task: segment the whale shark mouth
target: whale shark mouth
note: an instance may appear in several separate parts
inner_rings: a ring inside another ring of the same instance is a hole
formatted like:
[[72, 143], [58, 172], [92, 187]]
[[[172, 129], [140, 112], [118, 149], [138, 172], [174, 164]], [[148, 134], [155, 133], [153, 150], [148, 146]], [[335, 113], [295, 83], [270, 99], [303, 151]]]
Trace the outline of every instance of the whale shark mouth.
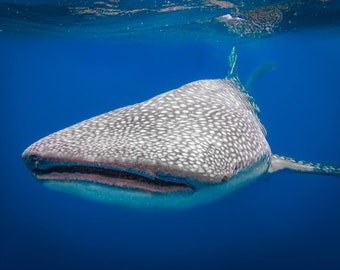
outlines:
[[154, 193], [165, 194], [179, 192], [194, 192], [195, 188], [185, 183], [180, 183], [167, 180], [166, 181], [158, 178], [150, 178], [131, 172], [119, 170], [107, 167], [92, 166], [87, 164], [74, 164], [50, 162], [49, 160], [39, 160], [35, 157], [31, 156], [27, 158], [25, 156], [23, 159], [26, 166], [33, 174], [36, 178], [42, 181], [77, 181], [88, 182], [125, 189], [134, 190], [150, 193]]

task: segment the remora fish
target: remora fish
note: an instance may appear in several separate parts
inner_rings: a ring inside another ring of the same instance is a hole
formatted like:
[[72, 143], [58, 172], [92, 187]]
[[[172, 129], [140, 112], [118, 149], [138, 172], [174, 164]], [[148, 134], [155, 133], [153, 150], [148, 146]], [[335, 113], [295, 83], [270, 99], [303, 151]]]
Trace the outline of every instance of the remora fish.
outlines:
[[186, 207], [204, 203], [221, 197], [261, 176], [283, 169], [288, 169], [306, 173], [340, 175], [340, 168], [309, 163], [299, 162], [272, 154], [265, 137], [265, 131], [257, 115], [257, 107], [238, 79], [236, 63], [237, 56], [234, 47], [229, 57], [229, 72], [226, 79], [206, 80], [195, 81], [141, 103], [125, 107], [94, 117], [52, 134], [36, 142], [26, 149], [22, 156], [24, 163], [41, 182], [51, 188], [80, 195], [104, 202], [146, 208], [169, 208]]

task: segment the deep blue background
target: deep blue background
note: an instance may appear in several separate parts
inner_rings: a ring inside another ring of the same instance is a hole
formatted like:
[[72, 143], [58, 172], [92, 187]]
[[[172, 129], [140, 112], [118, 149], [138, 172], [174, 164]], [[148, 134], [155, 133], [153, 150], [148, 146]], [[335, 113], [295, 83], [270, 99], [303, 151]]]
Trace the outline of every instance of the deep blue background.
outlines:
[[340, 78], [339, 74], [340, 52], [340, 38], [338, 34], [321, 31], [290, 33], [252, 41], [237, 41], [222, 45], [203, 43], [130, 43], [80, 39], [54, 39], [11, 37], [0, 37], [1, 141], [0, 221], [0, 269], [250, 269], [340, 269], [340, 182], [337, 177], [276, 173], [267, 181], [261, 180], [230, 196], [214, 203], [189, 210], [160, 213], [142, 212], [104, 205], [47, 189], [38, 183], [23, 166], [20, 156], [24, 149], [38, 139], [50, 133], [95, 115], [126, 105], [136, 103], [194, 80], [225, 77], [227, 67], [227, 56], [233, 44], [238, 46], [240, 78], [245, 82], [256, 67], [266, 63], [276, 63], [276, 69], [263, 75], [255, 84], [252, 93], [262, 112], [260, 117], [268, 132], [268, 140], [274, 153], [317, 162], [340, 164]]

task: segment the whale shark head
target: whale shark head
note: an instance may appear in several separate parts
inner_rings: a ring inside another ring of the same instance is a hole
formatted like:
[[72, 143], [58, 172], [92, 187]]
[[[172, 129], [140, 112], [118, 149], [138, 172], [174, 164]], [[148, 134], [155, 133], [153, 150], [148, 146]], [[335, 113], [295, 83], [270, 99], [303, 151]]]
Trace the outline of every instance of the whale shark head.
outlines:
[[[122, 192], [129, 193], [129, 198], [134, 197], [133, 193], [141, 193], [153, 200], [159, 201], [163, 197], [179, 197], [194, 198], [193, 194], [221, 185], [227, 182], [241, 171], [258, 162], [265, 160], [271, 152], [265, 138], [263, 130], [247, 94], [242, 92], [232, 80], [202, 80], [193, 82], [144, 102], [109, 112], [82, 122], [52, 134], [31, 145], [23, 154], [24, 162], [37, 178], [51, 186], [84, 190], [85, 187], [94, 186]], [[102, 189], [100, 196], [104, 194]]]
[[36, 142], [26, 149], [22, 155], [25, 165], [32, 171], [33, 175], [48, 187], [77, 194], [104, 202], [141, 207], [158, 207], [162, 208], [185, 207], [203, 203], [218, 198], [264, 174], [269, 170], [275, 171], [272, 164], [284, 164], [278, 159], [274, 163], [270, 148], [265, 138], [265, 131], [256, 113], [257, 109], [252, 99], [239, 82], [237, 76], [235, 50], [230, 55], [230, 71], [226, 79], [206, 80], [194, 81], [176, 89], [157, 96], [141, 103], [125, 107], [94, 117], [52, 134]]

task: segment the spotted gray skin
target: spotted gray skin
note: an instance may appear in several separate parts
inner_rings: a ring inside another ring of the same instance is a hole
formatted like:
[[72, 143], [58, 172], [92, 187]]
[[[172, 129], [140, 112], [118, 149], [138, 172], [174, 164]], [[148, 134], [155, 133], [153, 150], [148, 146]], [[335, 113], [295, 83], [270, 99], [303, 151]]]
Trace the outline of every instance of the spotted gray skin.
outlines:
[[110, 201], [126, 204], [174, 206], [193, 205], [224, 195], [226, 191], [265, 174], [284, 168], [315, 172], [314, 164], [298, 164], [293, 161], [273, 155], [265, 138], [265, 131], [256, 113], [256, 108], [251, 98], [239, 82], [236, 71], [236, 55], [233, 49], [230, 58], [230, 71], [227, 79], [201, 80], [189, 83], [177, 89], [164, 93], [144, 102], [112, 111], [84, 121], [43, 138], [26, 149], [23, 154], [24, 162], [37, 178], [58, 189], [79, 193], [105, 202]]
[[270, 149], [265, 139], [261, 125], [248, 100], [246, 95], [238, 90], [231, 81], [223, 80], [203, 80], [193, 82], [144, 102], [112, 111], [90, 119], [55, 133], [39, 141], [31, 146], [25, 151], [24, 156], [34, 155], [39, 156], [43, 153], [44, 159], [62, 162], [88, 164], [95, 163], [100, 166], [109, 166], [124, 169], [131, 168], [136, 171], [153, 176], [158, 171], [182, 177], [189, 177], [204, 182], [217, 183], [228, 179], [245, 167], [257, 161], [262, 157], [270, 154]]

